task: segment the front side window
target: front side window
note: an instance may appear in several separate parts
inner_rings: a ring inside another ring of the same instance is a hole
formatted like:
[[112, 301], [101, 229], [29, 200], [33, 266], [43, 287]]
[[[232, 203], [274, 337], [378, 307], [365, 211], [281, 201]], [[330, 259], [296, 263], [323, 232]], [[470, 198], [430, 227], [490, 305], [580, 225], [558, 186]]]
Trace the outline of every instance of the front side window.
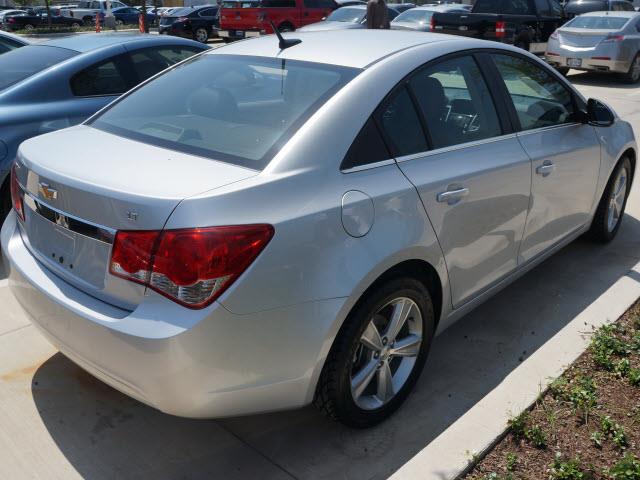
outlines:
[[124, 137], [178, 151], [261, 170], [315, 111], [361, 71], [357, 69], [315, 63], [272, 58], [209, 54], [199, 56], [178, 66], [124, 97], [91, 122], [93, 126]]
[[542, 68], [523, 58], [507, 55], [493, 54], [493, 58], [514, 105], [522, 130], [527, 130], [565, 124], [573, 121], [574, 105], [572, 96], [568, 89], [549, 73]]
[[441, 148], [502, 135], [502, 131], [490, 92], [474, 59], [468, 55], [445, 61], [421, 70], [414, 74], [409, 83], [426, 123], [431, 138], [432, 148]]
[[377, 112], [376, 119], [387, 139], [393, 155], [397, 157], [423, 152], [428, 150], [426, 139], [419, 118], [408, 90], [403, 86], [394, 92], [390, 98], [385, 102]]
[[91, 96], [97, 96], [120, 95], [131, 87], [125, 78], [123, 71], [120, 65], [121, 57], [116, 57], [98, 64], [90, 67], [72, 77], [71, 82], [71, 88], [74, 95], [82, 97]]

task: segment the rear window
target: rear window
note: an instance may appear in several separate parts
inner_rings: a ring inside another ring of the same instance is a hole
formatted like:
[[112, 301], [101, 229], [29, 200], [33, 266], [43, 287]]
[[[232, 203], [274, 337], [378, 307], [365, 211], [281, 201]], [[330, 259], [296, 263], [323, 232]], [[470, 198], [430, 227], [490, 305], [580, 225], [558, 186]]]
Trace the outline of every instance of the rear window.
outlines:
[[427, 10], [419, 10], [415, 9], [406, 11], [394, 19], [395, 22], [403, 22], [420, 24], [424, 25], [429, 23], [432, 15], [435, 12]]
[[305, 62], [270, 58], [237, 56], [219, 54], [200, 56], [173, 69], [116, 102], [107, 110], [90, 122], [94, 127], [139, 141], [174, 150], [261, 170], [313, 113], [347, 83], [359, 73], [357, 69]]
[[13, 50], [0, 56], [0, 91], [14, 84], [67, 59], [77, 55], [77, 52], [70, 50], [56, 47], [32, 45]]
[[366, 12], [366, 8], [357, 8], [343, 7], [333, 11], [327, 18], [328, 21], [333, 21], [351, 23], [358, 23], [362, 22], [365, 16]]
[[624, 25], [628, 22], [628, 18], [605, 16], [580, 16], [573, 19], [564, 26], [567, 28], [579, 28], [584, 29], [607, 30], [618, 30], [624, 27]]
[[243, 8], [255, 8], [259, 6], [259, 0], [247, 0], [245, 1], [226, 1], [222, 2], [221, 7], [224, 8], [236, 8], [234, 9]]
[[565, 7], [565, 11], [567, 14], [578, 15], [589, 12], [598, 11], [605, 11], [609, 10], [606, 2], [602, 1], [577, 1], [573, 2], [569, 2]]

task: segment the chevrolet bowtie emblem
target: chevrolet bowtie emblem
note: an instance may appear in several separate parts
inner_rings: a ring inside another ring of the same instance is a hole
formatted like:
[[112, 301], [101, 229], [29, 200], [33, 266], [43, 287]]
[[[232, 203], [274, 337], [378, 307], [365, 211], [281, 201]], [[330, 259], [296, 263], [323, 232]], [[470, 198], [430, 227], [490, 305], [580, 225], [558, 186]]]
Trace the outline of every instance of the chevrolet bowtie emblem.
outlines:
[[39, 187], [38, 189], [41, 196], [48, 200], [56, 200], [58, 195], [58, 191], [50, 187], [47, 183], [41, 182], [39, 183]]

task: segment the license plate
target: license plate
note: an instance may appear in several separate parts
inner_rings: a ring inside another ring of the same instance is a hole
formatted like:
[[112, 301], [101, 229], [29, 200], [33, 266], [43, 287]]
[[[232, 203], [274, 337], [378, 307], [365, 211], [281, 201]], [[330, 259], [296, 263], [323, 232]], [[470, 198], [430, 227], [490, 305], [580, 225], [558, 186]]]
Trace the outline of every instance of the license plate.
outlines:
[[582, 59], [570, 58], [568, 58], [567, 61], [567, 66], [572, 67], [581, 67], [582, 63]]
[[468, 26], [467, 26], [462, 25], [457, 28], [461, 31], [466, 31], [468, 30]]

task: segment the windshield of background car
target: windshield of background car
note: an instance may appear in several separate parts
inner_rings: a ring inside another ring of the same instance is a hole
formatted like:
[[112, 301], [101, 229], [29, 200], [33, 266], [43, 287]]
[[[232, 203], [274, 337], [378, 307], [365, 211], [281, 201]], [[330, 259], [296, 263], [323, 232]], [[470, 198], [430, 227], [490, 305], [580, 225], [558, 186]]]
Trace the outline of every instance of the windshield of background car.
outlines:
[[62, 48], [47, 46], [30, 45], [17, 49], [13, 50], [0, 56], [0, 91], [14, 84], [50, 67], [76, 55], [78, 52]]
[[573, 19], [564, 26], [567, 28], [594, 29], [599, 30], [618, 30], [624, 27], [630, 18], [606, 16], [581, 16]]
[[327, 18], [326, 21], [333, 21], [351, 23], [358, 23], [362, 22], [364, 18], [366, 13], [366, 9], [362, 8], [357, 8], [343, 7], [333, 11]]
[[430, 19], [434, 12], [427, 10], [420, 10], [412, 9], [404, 12], [394, 19], [394, 22], [403, 22], [421, 24], [428, 24], [430, 21]]
[[89, 123], [96, 128], [135, 140], [170, 149], [261, 170], [313, 113], [361, 71], [357, 69], [314, 63], [271, 58], [216, 54], [202, 55], [171, 70], [124, 97]]

